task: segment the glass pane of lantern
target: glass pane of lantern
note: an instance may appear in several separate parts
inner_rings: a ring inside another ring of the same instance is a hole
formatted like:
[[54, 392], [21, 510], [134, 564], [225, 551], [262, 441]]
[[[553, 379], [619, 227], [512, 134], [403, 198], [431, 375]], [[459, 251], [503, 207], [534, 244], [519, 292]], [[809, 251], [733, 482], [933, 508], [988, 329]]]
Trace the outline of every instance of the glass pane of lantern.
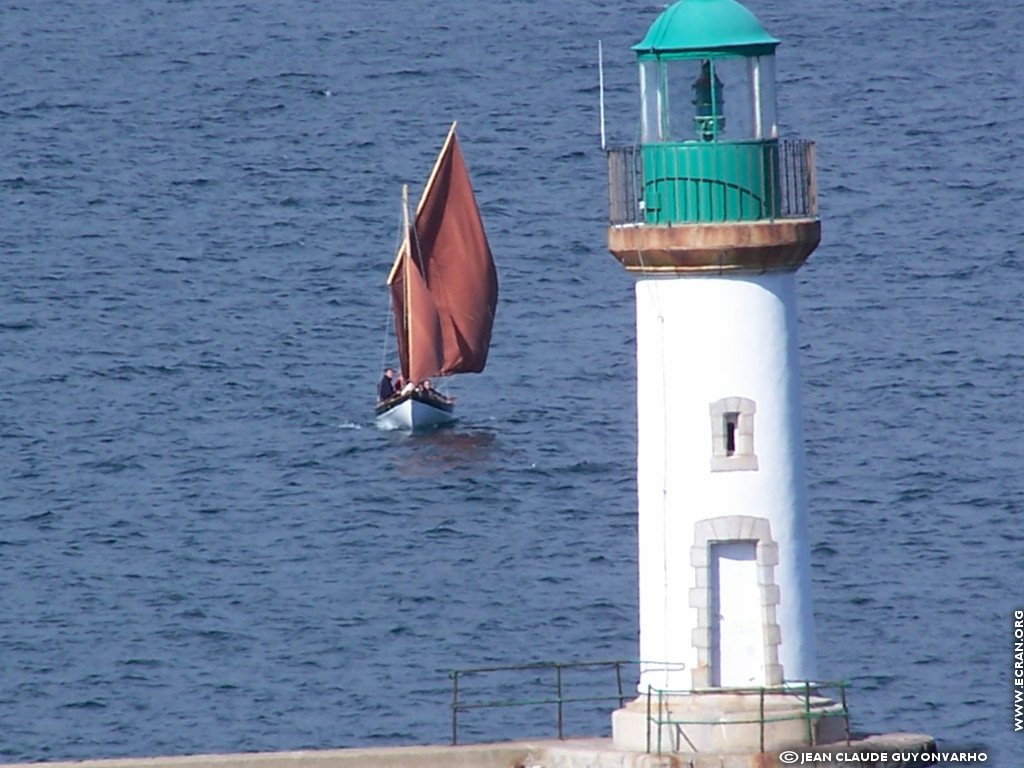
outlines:
[[676, 60], [667, 63], [666, 70], [667, 86], [668, 122], [667, 140], [676, 142], [683, 141], [690, 141], [701, 138], [695, 128], [695, 120], [699, 107], [696, 102], [694, 84], [700, 76], [702, 62], [698, 60]]
[[719, 137], [724, 140], [742, 140], [755, 138], [755, 95], [749, 59], [740, 57], [714, 59], [715, 75], [722, 85], [724, 123], [720, 128]]
[[641, 143], [655, 143], [661, 141], [662, 137], [660, 128], [659, 105], [662, 99], [661, 92], [661, 63], [654, 60], [640, 61], [641, 111]]
[[718, 75], [715, 60], [701, 60], [696, 63], [695, 77], [689, 82], [690, 92], [690, 99], [693, 109], [692, 127], [698, 139], [705, 141], [719, 139], [725, 127], [725, 99], [722, 82]]
[[761, 133], [756, 137], [768, 139], [778, 137], [775, 74], [775, 61], [774, 56], [764, 56], [751, 59], [751, 69], [758, 75]]

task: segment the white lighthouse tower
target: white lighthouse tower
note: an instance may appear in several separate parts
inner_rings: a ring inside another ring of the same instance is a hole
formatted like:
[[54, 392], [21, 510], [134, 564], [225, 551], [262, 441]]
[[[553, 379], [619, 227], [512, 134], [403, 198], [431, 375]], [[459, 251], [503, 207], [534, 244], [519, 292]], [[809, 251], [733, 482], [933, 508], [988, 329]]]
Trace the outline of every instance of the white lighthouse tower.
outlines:
[[773, 55], [779, 42], [736, 0], [680, 0], [660, 14], [635, 50], [640, 65], [641, 133], [639, 146], [610, 150], [611, 214], [609, 249], [636, 278], [637, 338], [640, 698], [613, 715], [614, 740], [621, 749], [650, 749], [652, 738], [671, 752], [732, 751], [832, 740], [821, 730], [841, 723], [842, 708], [820, 695], [816, 679], [797, 333], [796, 272], [819, 242], [812, 143], [778, 138]]

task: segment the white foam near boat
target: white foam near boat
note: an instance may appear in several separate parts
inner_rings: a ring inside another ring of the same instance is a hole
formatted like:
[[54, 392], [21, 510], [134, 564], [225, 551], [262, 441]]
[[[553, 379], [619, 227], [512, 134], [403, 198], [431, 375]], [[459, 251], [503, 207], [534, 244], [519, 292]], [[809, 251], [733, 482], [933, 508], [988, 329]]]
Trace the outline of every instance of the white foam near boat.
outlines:
[[403, 394], [397, 394], [377, 406], [376, 425], [381, 430], [426, 431], [453, 423], [455, 419], [453, 414], [454, 402], [450, 400], [444, 401], [435, 396], [428, 397], [419, 392], [411, 392]]
[[498, 294], [497, 273], [453, 123], [419, 202], [414, 219], [410, 221], [407, 188], [403, 188], [403, 239], [387, 280], [389, 290], [402, 380], [415, 386], [410, 391], [392, 395], [376, 405], [376, 423], [379, 428], [415, 431], [431, 429], [453, 422], [454, 401], [431, 387], [429, 379], [457, 374], [481, 372], [486, 364]]

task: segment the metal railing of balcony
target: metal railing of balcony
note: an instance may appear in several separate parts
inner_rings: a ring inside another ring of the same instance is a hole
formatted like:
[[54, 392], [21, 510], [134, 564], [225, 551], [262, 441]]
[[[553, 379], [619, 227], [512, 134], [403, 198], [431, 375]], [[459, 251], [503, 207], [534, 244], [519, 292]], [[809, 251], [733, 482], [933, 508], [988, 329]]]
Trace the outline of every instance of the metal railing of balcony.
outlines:
[[811, 140], [779, 140], [780, 205], [780, 218], [793, 218], [816, 217], [818, 213], [817, 184], [815, 160], [816, 156], [816, 144]]
[[612, 225], [694, 223], [783, 219], [816, 217], [818, 212], [814, 141], [783, 139], [776, 142], [754, 143], [685, 143], [612, 148], [607, 153], [609, 184], [609, 220]]

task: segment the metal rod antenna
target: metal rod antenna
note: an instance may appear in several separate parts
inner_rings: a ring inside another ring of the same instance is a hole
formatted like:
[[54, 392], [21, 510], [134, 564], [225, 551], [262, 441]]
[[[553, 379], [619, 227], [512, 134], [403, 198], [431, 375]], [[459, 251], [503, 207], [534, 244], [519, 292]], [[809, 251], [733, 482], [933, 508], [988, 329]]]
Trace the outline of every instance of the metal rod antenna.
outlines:
[[605, 106], [604, 87], [603, 52], [602, 43], [599, 39], [598, 44], [599, 84], [599, 108], [600, 116], [601, 146], [602, 150], [606, 150]]

